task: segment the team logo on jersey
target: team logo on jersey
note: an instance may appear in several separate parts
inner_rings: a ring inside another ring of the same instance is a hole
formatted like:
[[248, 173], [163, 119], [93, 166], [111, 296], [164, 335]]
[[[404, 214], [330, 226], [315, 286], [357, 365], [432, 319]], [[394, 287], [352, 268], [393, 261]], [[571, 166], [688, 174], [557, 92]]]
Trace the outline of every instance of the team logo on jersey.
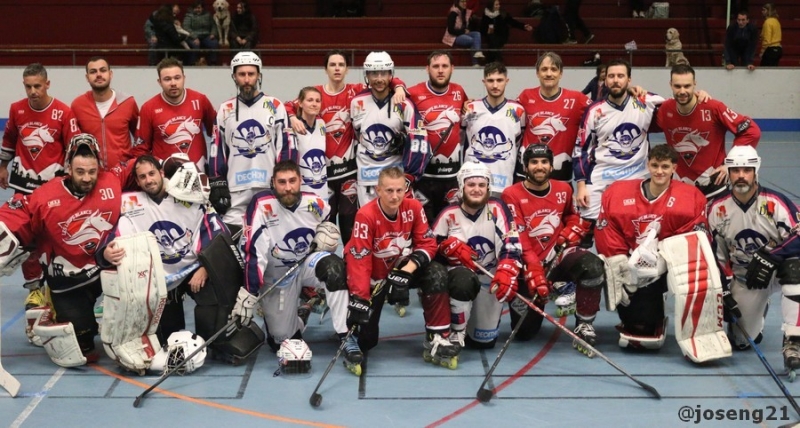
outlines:
[[656, 229], [657, 235], [660, 230], [662, 217], [663, 216], [655, 214], [645, 214], [636, 219], [631, 220], [634, 226], [636, 243], [640, 245], [646, 238], [651, 229]]
[[566, 124], [570, 121], [568, 117], [563, 117], [559, 114], [553, 115], [544, 112], [533, 116], [529, 116], [528, 121], [528, 127], [531, 133], [536, 138], [532, 144], [549, 144], [559, 133], [567, 130]]
[[512, 118], [515, 122], [516, 123], [520, 123], [521, 119], [524, 114], [524, 109], [520, 107], [517, 107], [509, 106], [506, 112], [506, 117]]
[[457, 144], [444, 145], [456, 129], [457, 132], [460, 121], [459, 113], [452, 108], [446, 105], [437, 105], [426, 111], [424, 115], [427, 122], [425, 128], [428, 132], [428, 137], [432, 147], [435, 151], [434, 155], [442, 155], [449, 158], [458, 146], [457, 141], [454, 142]]
[[354, 203], [357, 196], [357, 183], [355, 179], [350, 179], [342, 183], [341, 189], [341, 194], [349, 199], [351, 203]]
[[360, 260], [365, 257], [369, 255], [370, 253], [369, 249], [365, 248], [359, 251], [356, 250], [355, 247], [351, 247], [349, 251], [355, 260]]
[[540, 245], [539, 250], [544, 250], [548, 247], [561, 223], [561, 219], [557, 211], [546, 209], [539, 209], [529, 216], [524, 216], [525, 225], [527, 225], [528, 235]]
[[166, 143], [174, 146], [182, 152], [186, 153], [189, 149], [196, 135], [200, 134], [201, 130], [200, 125], [200, 119], [194, 119], [190, 117], [183, 116], [179, 116], [171, 119], [164, 124], [158, 127], [161, 132], [163, 138]]
[[62, 233], [63, 240], [65, 244], [80, 247], [82, 251], [88, 255], [93, 255], [107, 232], [113, 229], [113, 225], [111, 221], [113, 214], [109, 211], [104, 212], [84, 210], [71, 216], [65, 221], [59, 223]]
[[710, 132], [700, 132], [696, 130], [689, 130], [680, 127], [671, 131], [672, 140], [676, 142], [674, 147], [680, 157], [688, 166], [692, 165], [700, 149], [709, 145], [708, 137]]
[[733, 248], [728, 249], [734, 263], [741, 266], [747, 266], [752, 259], [752, 255], [769, 243], [769, 239], [756, 230], [750, 229], [743, 229], [733, 237]]
[[372, 159], [378, 161], [382, 161], [392, 156], [399, 155], [401, 151], [400, 145], [395, 143], [395, 133], [390, 128], [382, 124], [378, 123], [370, 126], [362, 133], [362, 138], [365, 144], [366, 155]]
[[608, 141], [609, 156], [622, 160], [628, 160], [635, 156], [640, 150], [645, 137], [640, 129], [637, 125], [630, 123], [624, 123], [616, 127]]
[[459, 190], [458, 188], [452, 188], [446, 192], [444, 196], [444, 200], [449, 204], [457, 203], [460, 199]]
[[191, 230], [184, 229], [179, 225], [170, 221], [156, 221], [148, 230], [154, 234], [158, 243], [162, 262], [166, 264], [175, 264], [181, 261], [184, 257], [190, 251], [193, 239], [193, 234]]
[[494, 242], [482, 236], [474, 236], [468, 239], [467, 243], [476, 253], [478, 257], [477, 262], [487, 269], [491, 269], [497, 266], [497, 258], [495, 252], [495, 246]]
[[493, 126], [487, 126], [480, 129], [471, 139], [469, 148], [473, 151], [474, 156], [481, 162], [488, 163], [493, 163], [499, 160], [507, 160], [513, 151], [513, 142], [505, 137], [502, 131]]
[[314, 189], [321, 189], [327, 182], [327, 172], [325, 151], [318, 149], [312, 149], [307, 152], [300, 158], [299, 163], [303, 184], [304, 184]]
[[383, 260], [387, 268], [392, 266], [397, 258], [402, 255], [404, 249], [411, 249], [412, 241], [410, 238], [410, 232], [403, 232], [389, 231], [382, 236], [374, 240], [373, 247], [373, 253], [375, 257]]
[[247, 119], [236, 127], [233, 133], [231, 144], [234, 149], [238, 152], [236, 155], [245, 157], [251, 159], [257, 155], [266, 153], [267, 146], [272, 142], [272, 138], [270, 134], [259, 121], [252, 119]]
[[136, 211], [138, 211], [137, 208], [142, 209], [142, 206], [138, 200], [138, 195], [128, 195], [123, 198], [121, 209], [121, 214], [123, 215], [130, 214]]
[[324, 211], [325, 205], [322, 199], [318, 198], [313, 198], [315, 199], [310, 200], [308, 204], [308, 211], [314, 214], [318, 217], [322, 217]]
[[342, 143], [342, 138], [344, 135], [348, 125], [350, 122], [350, 115], [348, 109], [344, 109], [331, 114], [324, 114], [323, 117], [326, 123], [325, 128], [327, 136], [334, 140], [337, 146]]
[[48, 143], [54, 143], [54, 137], [57, 131], [56, 129], [51, 129], [48, 125], [37, 122], [30, 122], [18, 128], [19, 138], [23, 145], [30, 155], [32, 159], [36, 159]]
[[284, 267], [293, 265], [308, 252], [314, 237], [315, 232], [312, 228], [302, 227], [293, 230], [286, 234], [281, 241], [274, 244], [271, 250], [271, 256], [276, 259], [282, 262]]

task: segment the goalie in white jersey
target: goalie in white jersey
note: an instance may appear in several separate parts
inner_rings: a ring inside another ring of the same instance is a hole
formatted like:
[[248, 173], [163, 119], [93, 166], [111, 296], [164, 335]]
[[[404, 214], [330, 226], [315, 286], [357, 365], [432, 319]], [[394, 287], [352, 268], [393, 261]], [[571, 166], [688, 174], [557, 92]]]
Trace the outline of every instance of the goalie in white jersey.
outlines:
[[[731, 190], [718, 197], [709, 208], [709, 224], [713, 235], [717, 259], [720, 265], [726, 290], [723, 295], [727, 312], [739, 320], [739, 324], [757, 344], [761, 341], [765, 315], [770, 294], [781, 292], [780, 303], [782, 312], [783, 348], [784, 365], [787, 369], [794, 370], [800, 367], [800, 258], [800, 212], [795, 204], [783, 194], [761, 186], [757, 176], [762, 161], [752, 146], [734, 146], [725, 159]], [[731, 328], [733, 349], [746, 349], [751, 345], [738, 329]]]

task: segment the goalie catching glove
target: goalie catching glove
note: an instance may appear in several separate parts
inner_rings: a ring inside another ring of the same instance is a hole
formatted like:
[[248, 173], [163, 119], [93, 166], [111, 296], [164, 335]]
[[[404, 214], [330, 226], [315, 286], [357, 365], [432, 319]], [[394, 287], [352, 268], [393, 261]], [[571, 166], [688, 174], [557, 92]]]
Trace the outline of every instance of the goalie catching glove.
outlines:
[[324, 221], [317, 226], [313, 242], [316, 243], [316, 249], [319, 251], [324, 251], [334, 253], [338, 247], [338, 245], [340, 238], [340, 232], [338, 227], [333, 223], [328, 221]]
[[501, 303], [512, 299], [516, 296], [517, 288], [517, 280], [520, 270], [520, 264], [516, 260], [510, 259], [502, 259], [499, 263], [490, 285], [490, 290]]
[[477, 253], [467, 244], [456, 237], [450, 236], [443, 241], [439, 246], [439, 252], [448, 259], [451, 265], [456, 265], [460, 264], [472, 270], [477, 270], [475, 263], [478, 257]]
[[254, 308], [258, 297], [250, 293], [245, 288], [240, 288], [238, 293], [236, 302], [231, 313], [231, 319], [238, 318], [238, 324], [245, 326], [249, 325], [254, 314]]
[[220, 215], [224, 215], [231, 206], [231, 195], [229, 189], [227, 179], [220, 177], [216, 177], [209, 179], [210, 190], [209, 199], [215, 209]]
[[765, 248], [761, 248], [754, 254], [752, 259], [748, 265], [745, 276], [746, 282], [747, 289], [767, 289], [774, 273], [777, 269], [780, 261]]

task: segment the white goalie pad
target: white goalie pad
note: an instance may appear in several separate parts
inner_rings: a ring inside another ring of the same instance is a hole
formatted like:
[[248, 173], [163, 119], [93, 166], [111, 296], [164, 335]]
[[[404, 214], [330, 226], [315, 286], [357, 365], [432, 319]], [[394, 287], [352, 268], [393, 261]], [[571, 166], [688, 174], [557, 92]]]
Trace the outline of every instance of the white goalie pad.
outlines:
[[42, 340], [39, 336], [34, 333], [34, 327], [36, 323], [45, 311], [50, 309], [46, 306], [41, 306], [29, 309], [25, 311], [26, 323], [25, 332], [28, 339], [30, 343], [36, 346], [43, 347]]
[[287, 339], [282, 342], [280, 347], [276, 354], [277, 355], [281, 372], [285, 374], [299, 374], [308, 373], [311, 369], [312, 352], [305, 341], [301, 339]]
[[50, 308], [43, 308], [34, 324], [33, 330], [34, 334], [40, 338], [42, 345], [53, 362], [62, 367], [75, 367], [85, 365], [87, 361], [81, 351], [72, 323], [55, 323], [52, 318]]
[[15, 235], [9, 231], [5, 223], [0, 222], [0, 276], [11, 276], [16, 270], [28, 257], [30, 253], [22, 249], [21, 245]]
[[631, 277], [628, 263], [629, 259], [624, 253], [607, 258], [602, 255], [598, 255], [604, 264], [607, 285], [605, 291], [605, 295], [606, 307], [608, 311], [615, 311], [618, 305], [627, 306], [630, 302], [629, 295], [637, 290], [631, 284]]
[[114, 239], [115, 244], [125, 249], [125, 255], [116, 271], [101, 271], [101, 281], [104, 294], [104, 311], [101, 339], [108, 356], [123, 368], [142, 374], [149, 368], [153, 357], [161, 347], [155, 334], [166, 300], [167, 294], [165, 276], [158, 246], [152, 233], [145, 232]]
[[639, 287], [643, 287], [648, 285], [653, 282], [666, 272], [667, 269], [665, 261], [658, 251], [658, 240], [657, 236], [660, 228], [660, 223], [654, 222], [648, 227], [646, 238], [637, 248], [633, 250], [628, 261], [630, 271], [631, 283]]
[[664, 239], [659, 245], [659, 251], [668, 266], [667, 280], [669, 291], [675, 295], [675, 329], [676, 339], [684, 355], [694, 362], [698, 363], [731, 356], [731, 345], [723, 329], [722, 285], [719, 272], [711, 247], [705, 234], [698, 232], [692, 232]]
[[[174, 371], [177, 369], [176, 374], [182, 375], [191, 373], [203, 366], [207, 354], [205, 346], [205, 340], [196, 334], [186, 330], [181, 330], [171, 334], [167, 340], [167, 343], [153, 358], [149, 369], [163, 374], [167, 370]], [[190, 355], [201, 347], [203, 348], [179, 369], [176, 368]]]
[[665, 341], [668, 317], [665, 317], [661, 325], [656, 330], [653, 336], [636, 335], [629, 332], [624, 329], [621, 324], [616, 326], [617, 329], [620, 335], [618, 344], [622, 348], [640, 349], [649, 350], [657, 350], [661, 348]]

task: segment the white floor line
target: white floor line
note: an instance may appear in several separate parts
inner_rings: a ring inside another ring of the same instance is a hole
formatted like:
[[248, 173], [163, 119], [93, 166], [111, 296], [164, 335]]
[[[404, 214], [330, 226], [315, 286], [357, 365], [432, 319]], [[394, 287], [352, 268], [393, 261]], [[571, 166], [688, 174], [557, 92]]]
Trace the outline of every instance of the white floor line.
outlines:
[[66, 368], [60, 367], [46, 383], [41, 391], [37, 393], [33, 400], [29, 404], [11, 424], [9, 428], [16, 428], [20, 427], [46, 396], [49, 391], [63, 375], [66, 371]]

